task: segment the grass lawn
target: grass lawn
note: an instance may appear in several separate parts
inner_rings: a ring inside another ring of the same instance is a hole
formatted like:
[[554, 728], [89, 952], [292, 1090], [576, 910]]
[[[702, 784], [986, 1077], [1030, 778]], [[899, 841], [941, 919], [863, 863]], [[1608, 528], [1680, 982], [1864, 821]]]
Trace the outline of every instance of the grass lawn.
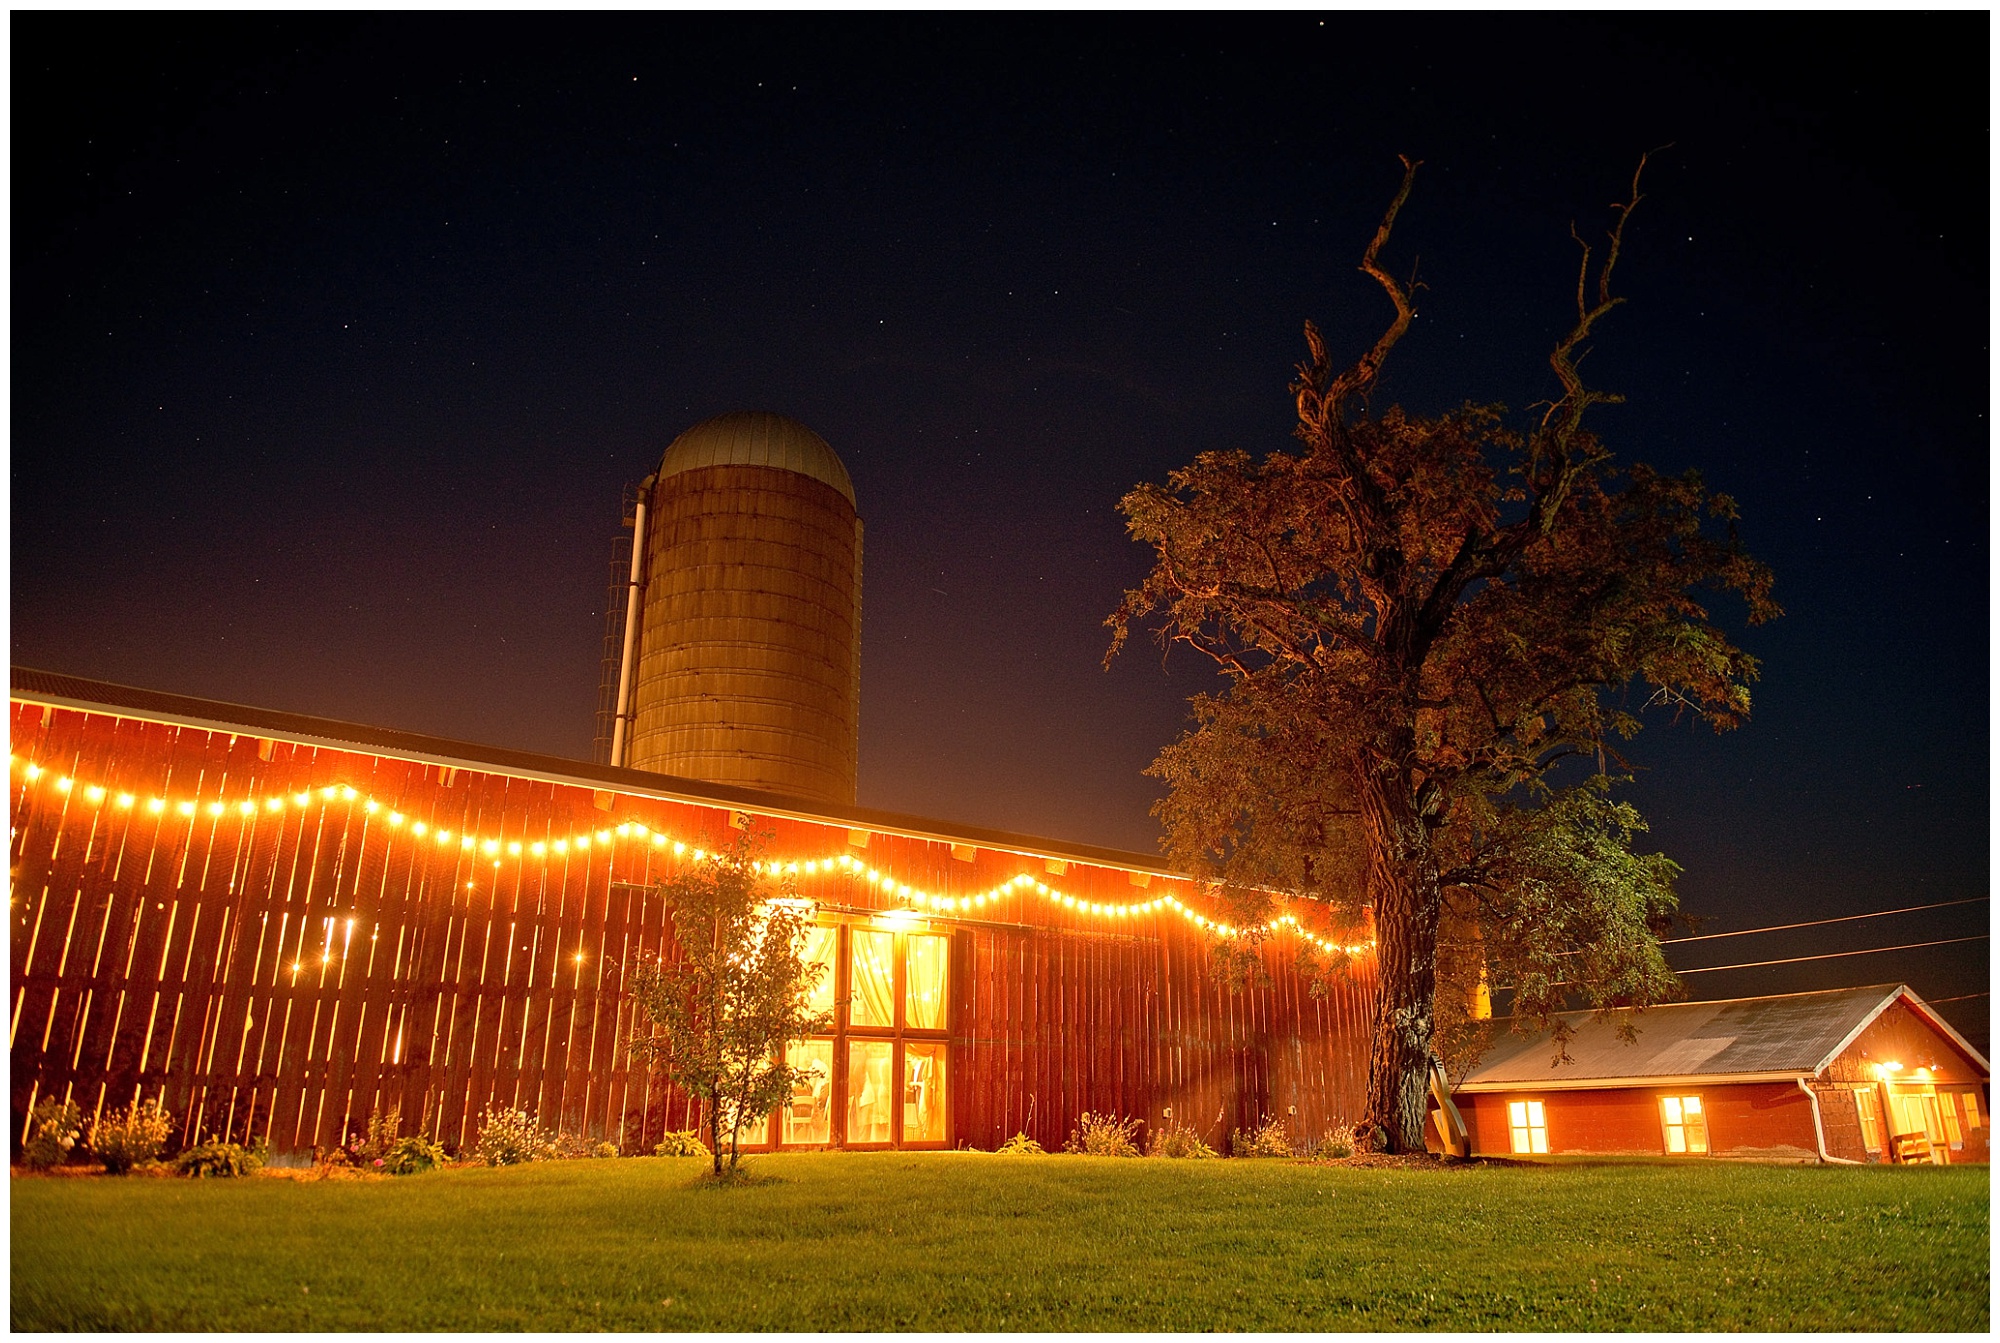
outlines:
[[544, 1330], [1873, 1329], [1988, 1330], [1988, 1169], [1616, 1164], [1394, 1170], [1250, 1161], [1204, 1162], [937, 1154], [775, 1154], [746, 1160], [768, 1182], [720, 1188], [699, 1183], [697, 1160], [643, 1158], [450, 1171], [386, 1181], [16, 1178], [12, 1183], [12, 1327], [22, 1330]]

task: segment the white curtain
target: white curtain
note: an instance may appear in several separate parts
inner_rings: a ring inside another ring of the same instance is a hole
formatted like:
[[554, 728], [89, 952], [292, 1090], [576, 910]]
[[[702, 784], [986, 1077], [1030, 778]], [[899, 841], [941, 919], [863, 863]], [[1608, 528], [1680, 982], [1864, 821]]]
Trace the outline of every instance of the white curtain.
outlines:
[[894, 1026], [894, 933], [856, 929], [850, 933], [851, 959], [851, 1024], [858, 1026]]
[[907, 940], [906, 985], [906, 1025], [913, 1029], [936, 1030], [946, 1027], [946, 996], [949, 943], [947, 938], [938, 936], [911, 935]]

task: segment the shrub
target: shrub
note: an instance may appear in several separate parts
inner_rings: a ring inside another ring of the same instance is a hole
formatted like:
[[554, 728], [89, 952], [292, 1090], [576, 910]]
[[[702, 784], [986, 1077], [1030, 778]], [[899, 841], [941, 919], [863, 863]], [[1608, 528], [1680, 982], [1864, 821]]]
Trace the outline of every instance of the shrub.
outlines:
[[395, 1105], [382, 1112], [371, 1114], [367, 1123], [365, 1136], [352, 1153], [361, 1158], [361, 1164], [366, 1165], [385, 1157], [387, 1153], [399, 1139], [401, 1122], [400, 1105]]
[[591, 1157], [598, 1159], [609, 1159], [616, 1158], [621, 1154], [617, 1145], [608, 1141], [601, 1141], [591, 1150]]
[[713, 1155], [694, 1130], [667, 1132], [654, 1149], [654, 1155], [665, 1157], [698, 1157], [707, 1158]]
[[479, 1136], [474, 1146], [474, 1153], [490, 1167], [554, 1159], [557, 1152], [557, 1138], [542, 1128], [531, 1114], [519, 1108], [488, 1106], [482, 1115]]
[[1045, 1150], [1040, 1143], [1023, 1132], [1017, 1132], [997, 1149], [998, 1154], [1007, 1155], [1046, 1155]]
[[1181, 1159], [1212, 1159], [1218, 1155], [1194, 1129], [1169, 1121], [1165, 1126], [1154, 1130], [1148, 1148], [1148, 1156]]
[[171, 1133], [171, 1117], [156, 1100], [134, 1104], [99, 1119], [92, 1127], [88, 1142], [89, 1150], [110, 1174], [123, 1174], [138, 1164], [156, 1159]]
[[1248, 1132], [1239, 1129], [1232, 1131], [1231, 1144], [1232, 1155], [1239, 1157], [1292, 1157], [1294, 1153], [1282, 1120], [1273, 1117], [1260, 1126]]
[[1136, 1118], [1121, 1119], [1111, 1115], [1099, 1115], [1086, 1111], [1079, 1116], [1077, 1127], [1063, 1147], [1069, 1153], [1117, 1157], [1138, 1157], [1140, 1152], [1134, 1136], [1142, 1121]]
[[82, 1134], [82, 1113], [73, 1101], [44, 1098], [35, 1105], [30, 1116], [29, 1135], [23, 1146], [23, 1160], [30, 1168], [45, 1169], [58, 1165], [69, 1156]]
[[1344, 1159], [1352, 1155], [1354, 1149], [1350, 1134], [1346, 1129], [1333, 1129], [1328, 1131], [1306, 1148], [1302, 1154], [1315, 1159]]
[[412, 1135], [395, 1139], [380, 1158], [381, 1168], [387, 1174], [400, 1176], [424, 1173], [443, 1166], [447, 1158], [442, 1146], [420, 1135]]
[[186, 1149], [172, 1162], [175, 1172], [191, 1178], [234, 1178], [252, 1175], [265, 1164], [265, 1153], [261, 1146], [246, 1146], [218, 1140], [211, 1140]]

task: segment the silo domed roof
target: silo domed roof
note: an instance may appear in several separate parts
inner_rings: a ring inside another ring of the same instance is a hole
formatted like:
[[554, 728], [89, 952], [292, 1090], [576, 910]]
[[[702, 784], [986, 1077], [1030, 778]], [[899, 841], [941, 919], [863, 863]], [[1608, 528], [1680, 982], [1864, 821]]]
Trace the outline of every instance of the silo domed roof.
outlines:
[[856, 504], [852, 484], [844, 465], [822, 437], [796, 420], [769, 412], [737, 411], [716, 416], [687, 429], [671, 443], [664, 454], [659, 471], [660, 478], [712, 465], [756, 465], [788, 470], [816, 479], [838, 490], [852, 504]]

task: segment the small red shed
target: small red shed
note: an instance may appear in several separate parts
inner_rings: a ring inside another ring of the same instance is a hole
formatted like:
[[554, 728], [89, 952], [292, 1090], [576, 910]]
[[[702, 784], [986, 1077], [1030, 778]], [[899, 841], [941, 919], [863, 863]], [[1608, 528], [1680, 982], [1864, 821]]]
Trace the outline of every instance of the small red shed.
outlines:
[[1905, 985], [1880, 986], [1655, 1007], [1636, 1017], [1637, 1042], [1620, 1040], [1617, 1020], [1571, 1012], [1567, 1062], [1558, 1062], [1548, 1034], [1504, 1034], [1454, 1092], [1475, 1155], [1610, 1154], [1880, 1162], [1985, 1163], [1989, 1158], [1988, 1061]]

